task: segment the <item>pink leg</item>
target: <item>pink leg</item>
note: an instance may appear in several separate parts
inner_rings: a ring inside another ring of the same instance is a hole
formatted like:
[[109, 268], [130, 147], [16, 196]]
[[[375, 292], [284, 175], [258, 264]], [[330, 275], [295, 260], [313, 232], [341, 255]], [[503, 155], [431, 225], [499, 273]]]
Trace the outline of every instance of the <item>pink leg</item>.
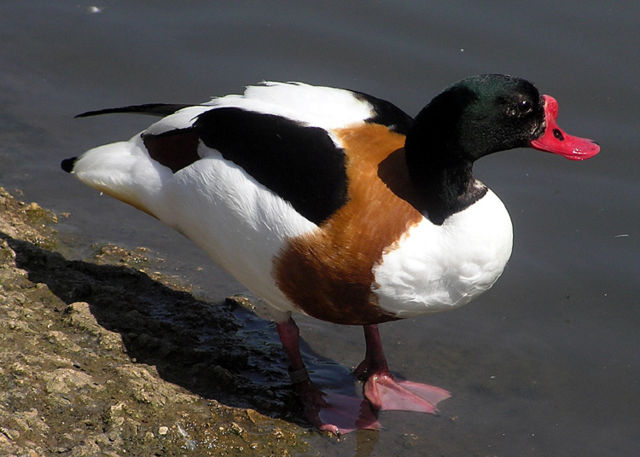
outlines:
[[359, 429], [378, 429], [380, 426], [367, 401], [355, 397], [351, 397], [335, 393], [326, 393], [322, 391], [310, 380], [299, 350], [299, 330], [293, 319], [290, 318], [286, 321], [276, 324], [279, 336], [290, 363], [289, 372], [295, 389], [304, 406], [304, 412], [307, 419], [315, 426], [320, 429], [338, 434], [346, 433]]
[[365, 360], [355, 369], [355, 374], [362, 379], [366, 379], [364, 390], [364, 395], [371, 403], [375, 410], [400, 410], [433, 413], [437, 412], [436, 404], [450, 396], [449, 392], [438, 387], [407, 381], [395, 381], [389, 371], [383, 351], [380, 337], [377, 325], [365, 325], [364, 329], [366, 344]]

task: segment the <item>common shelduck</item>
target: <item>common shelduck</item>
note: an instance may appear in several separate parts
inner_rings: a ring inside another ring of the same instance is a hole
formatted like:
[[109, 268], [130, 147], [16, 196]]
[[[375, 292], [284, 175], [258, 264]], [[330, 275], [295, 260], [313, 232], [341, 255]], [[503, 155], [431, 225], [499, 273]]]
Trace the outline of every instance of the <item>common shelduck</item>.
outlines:
[[[199, 105], [150, 104], [88, 112], [79, 116], [113, 113], [144, 113], [163, 117], [130, 140], [101, 146], [62, 162], [62, 168], [90, 186], [145, 211], [188, 237], [272, 309], [278, 332], [289, 359], [291, 379], [304, 406], [306, 419], [321, 429], [342, 433], [358, 428], [378, 428], [378, 410], [406, 410], [434, 413], [438, 402], [450, 396], [445, 389], [392, 378], [381, 345], [377, 323], [448, 310], [464, 305], [491, 287], [503, 271], [512, 251], [512, 228], [510, 218], [500, 199], [471, 173], [474, 161], [488, 154], [518, 147], [532, 147], [575, 160], [588, 159], [599, 152], [599, 146], [590, 140], [568, 135], [557, 126], [558, 105], [554, 98], [542, 94], [527, 80], [501, 75], [479, 75], [457, 82], [438, 95], [413, 119], [391, 103], [360, 92], [298, 83], [267, 82], [246, 88], [243, 95], [227, 95]], [[325, 394], [310, 381], [299, 351], [299, 331], [290, 314], [295, 311], [334, 323], [365, 326], [366, 355], [354, 373], [364, 381], [364, 400]]]

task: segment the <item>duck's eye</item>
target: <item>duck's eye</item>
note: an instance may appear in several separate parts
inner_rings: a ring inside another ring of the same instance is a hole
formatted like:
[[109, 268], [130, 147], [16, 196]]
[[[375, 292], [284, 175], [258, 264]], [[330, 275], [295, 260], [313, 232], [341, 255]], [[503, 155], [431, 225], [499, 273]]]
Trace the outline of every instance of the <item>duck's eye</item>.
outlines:
[[521, 100], [516, 103], [508, 107], [506, 112], [508, 116], [513, 117], [520, 117], [525, 115], [532, 111], [532, 103], [528, 100]]
[[521, 102], [520, 100], [519, 106], [520, 112], [523, 114], [525, 114], [531, 111], [532, 109], [532, 105], [530, 101], [528, 100], [522, 100]]

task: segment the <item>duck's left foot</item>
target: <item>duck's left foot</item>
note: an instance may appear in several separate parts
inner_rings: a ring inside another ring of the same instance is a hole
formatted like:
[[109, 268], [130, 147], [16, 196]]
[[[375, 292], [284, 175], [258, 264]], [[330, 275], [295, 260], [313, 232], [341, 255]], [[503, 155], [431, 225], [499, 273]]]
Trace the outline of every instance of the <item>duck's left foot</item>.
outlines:
[[290, 361], [289, 375], [296, 392], [304, 407], [304, 414], [308, 421], [320, 430], [327, 431], [337, 434], [344, 434], [359, 429], [380, 429], [376, 415], [368, 401], [358, 398], [320, 390], [310, 379], [299, 350], [299, 329], [293, 320], [290, 318], [276, 324], [281, 341]]
[[375, 410], [397, 410], [410, 411], [434, 414], [438, 412], [437, 407], [437, 403], [450, 397], [450, 393], [444, 389], [434, 386], [404, 380], [396, 381], [389, 372], [373, 373], [364, 384], [364, 395], [368, 399]]

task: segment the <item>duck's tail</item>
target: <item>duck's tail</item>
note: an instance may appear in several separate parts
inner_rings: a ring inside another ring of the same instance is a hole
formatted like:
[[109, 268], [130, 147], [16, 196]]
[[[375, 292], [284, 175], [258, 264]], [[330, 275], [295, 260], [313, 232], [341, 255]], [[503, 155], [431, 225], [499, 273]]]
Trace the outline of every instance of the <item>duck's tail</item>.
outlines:
[[162, 218], [155, 203], [162, 191], [163, 183], [172, 176], [170, 170], [151, 160], [146, 152], [140, 135], [136, 135], [130, 140], [105, 145], [94, 148], [77, 157], [68, 158], [61, 162], [61, 166], [64, 171], [71, 173], [84, 183], [98, 190], [133, 206], [155, 217]]

